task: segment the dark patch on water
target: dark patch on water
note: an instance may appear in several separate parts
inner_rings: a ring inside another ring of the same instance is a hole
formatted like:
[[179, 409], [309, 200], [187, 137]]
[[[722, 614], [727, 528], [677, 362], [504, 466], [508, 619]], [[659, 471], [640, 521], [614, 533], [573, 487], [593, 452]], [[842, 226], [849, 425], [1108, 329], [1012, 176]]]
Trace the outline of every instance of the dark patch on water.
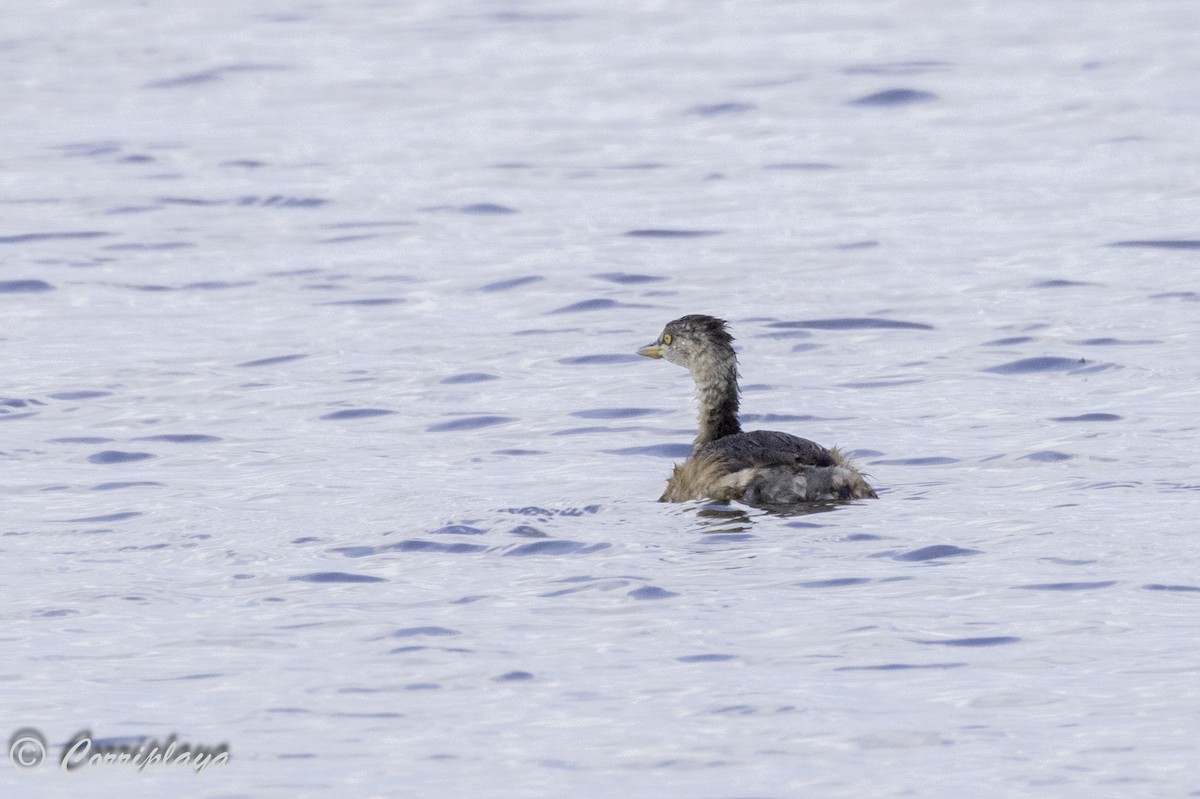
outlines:
[[1031, 590], [1062, 591], [1092, 590], [1106, 588], [1116, 584], [1116, 581], [1098, 581], [1094, 582], [1067, 582], [1023, 585], [1019, 586], [1013, 586], [1014, 589]]
[[318, 239], [315, 242], [319, 244], [339, 244], [370, 240], [380, 238], [380, 234], [372, 233], [361, 233], [357, 234], [349, 234]]
[[1019, 336], [992, 340], [983, 344], [983, 346], [1010, 346], [1032, 342], [1035, 338], [1028, 336]]
[[198, 434], [161, 434], [159, 435], [137, 437], [131, 440], [142, 441], [150, 441], [185, 444], [192, 443], [207, 443], [218, 442], [222, 440], [220, 437], [210, 435]]
[[47, 395], [52, 399], [66, 401], [75, 401], [87, 399], [91, 399], [106, 396], [110, 396], [111, 392], [106, 391], [84, 390], [78, 391], [58, 392]]
[[803, 339], [812, 338], [814, 334], [807, 330], [797, 329], [785, 330], [753, 334], [754, 338], [781, 339]]
[[832, 578], [822, 580], [806, 581], [795, 584], [804, 588], [837, 588], [857, 586], [867, 584], [872, 581], [868, 578]]
[[439, 383], [448, 385], [467, 384], [483, 382], [499, 379], [496, 375], [473, 372], [471, 373], [463, 373], [443, 378]]
[[519, 671], [513, 672], [506, 672], [499, 674], [492, 678], [493, 683], [526, 683], [534, 678], [532, 673]]
[[579, 365], [584, 366], [588, 365], [607, 364], [625, 363], [641, 361], [642, 357], [635, 354], [619, 353], [605, 353], [592, 355], [568, 357], [558, 359], [558, 363], [571, 366]]
[[654, 586], [644, 586], [628, 592], [628, 596], [637, 600], [659, 600], [679, 596], [677, 592], [670, 591]]
[[530, 672], [518, 670], [515, 670], [493, 677], [491, 681], [498, 682], [521, 682], [530, 681], [535, 679], [534, 675]]
[[368, 575], [329, 571], [331, 572], [318, 572], [302, 575], [292, 576], [289, 580], [316, 583], [373, 583], [386, 582], [387, 579]]
[[849, 666], [835, 667], [833, 671], [893, 671], [916, 670], [939, 670], [963, 667], [969, 664], [962, 662], [951, 662], [947, 663], [915, 664], [894, 663], [864, 666]]
[[674, 239], [707, 237], [720, 235], [720, 231], [677, 229], [665, 229], [652, 228], [648, 229], [638, 229], [626, 231], [623, 235], [628, 237], [641, 238]]
[[584, 582], [588, 584], [539, 594], [542, 598], [556, 598], [594, 590], [607, 591], [616, 589], [629, 584], [628, 580], [621, 579], [615, 580], [601, 580], [585, 576], [570, 578], [564, 578], [556, 582]]
[[1049, 279], [1032, 283], [1030, 288], [1060, 288], [1084, 286], [1093, 286], [1098, 284], [1086, 282], [1064, 279]]
[[30, 233], [5, 236], [0, 236], [0, 244], [33, 243], [31, 242], [66, 240], [92, 239], [114, 235], [108, 232], [96, 231], [65, 231], [63, 232], [37, 233]]
[[115, 439], [100, 437], [89, 437], [69, 437], [50, 439], [48, 443], [81, 444], [94, 444], [109, 443]]
[[950, 545], [932, 545], [893, 556], [893, 560], [916, 562], [921, 562], [950, 557], [966, 556], [980, 554], [979, 550], [958, 547]]
[[1028, 374], [1061, 371], [1076, 371], [1086, 364], [1085, 359], [1050, 356], [1040, 356], [1042, 357], [1027, 358], [983, 369], [979, 371], [990, 373], [1011, 375], [1016, 374]]
[[1108, 337], [1100, 337], [1071, 343], [1084, 346], [1112, 346], [1161, 344], [1161, 340], [1154, 339], [1134, 340], [1125, 340]]
[[0, 293], [37, 293], [49, 291], [53, 291], [55, 287], [45, 281], [33, 279], [24, 279], [20, 280], [8, 280], [0, 281]]
[[111, 450], [106, 450], [94, 454], [88, 457], [89, 462], [95, 464], [112, 464], [127, 463], [150, 459], [156, 457], [152, 453], [140, 452], [131, 452]]
[[1021, 641], [1021, 637], [1011, 636], [993, 636], [991, 637], [975, 637], [955, 639], [931, 640], [918, 640], [917, 643], [930, 645], [960, 647], [979, 648], [1011, 644]]
[[591, 419], [619, 419], [632, 418], [661, 413], [661, 410], [646, 408], [601, 408], [571, 412], [572, 416]]
[[706, 544], [717, 543], [732, 543], [749, 541], [757, 537], [747, 533], [705, 533], [701, 541]]
[[710, 654], [702, 654], [682, 656], [677, 657], [676, 660], [683, 663], [700, 663], [723, 662], [733, 660], [737, 657], [731, 654], [721, 654], [714, 653]]
[[216, 200], [208, 199], [168, 196], [156, 198], [156, 202], [167, 205], [179, 205], [197, 207], [203, 207], [223, 205], [229, 203], [229, 200]]
[[229, 199], [216, 199], [170, 196], [156, 198], [156, 202], [163, 205], [178, 205], [196, 207], [211, 207], [227, 205], [281, 208], [315, 208], [323, 206], [331, 202], [329, 199], [313, 197], [290, 197], [278, 195], [272, 195], [267, 197], [251, 196], [245, 196]]
[[876, 107], [895, 107], [932, 101], [938, 99], [936, 94], [925, 91], [902, 88], [896, 88], [878, 92], [853, 100], [848, 103], [852, 105]]
[[548, 314], [556, 314], [582, 312], [600, 310], [608, 310], [614, 308], [621, 307], [621, 303], [611, 299], [593, 299], [579, 302], [553, 310], [548, 312]]
[[767, 327], [787, 329], [801, 328], [829, 330], [889, 329], [935, 330], [933, 326], [922, 323], [916, 323], [896, 320], [873, 318], [831, 318], [794, 321], [772, 322]]
[[406, 301], [402, 298], [386, 297], [388, 298], [367, 298], [348, 300], [329, 301], [318, 304], [325, 306], [349, 306], [368, 307], [385, 306], [401, 304]]
[[687, 444], [660, 444], [608, 450], [604, 450], [605, 454], [628, 456], [633, 455], [641, 455], [677, 459], [685, 459], [692, 453], [692, 446]]
[[546, 451], [525, 449], [503, 449], [499, 450], [495, 450], [493, 454], [509, 456], [524, 456], [545, 454]]
[[306, 354], [291, 354], [248, 361], [236, 364], [237, 367], [244, 368], [252, 368], [277, 365], [307, 358], [310, 356]]
[[530, 525], [519, 525], [510, 531], [510, 535], [526, 538], [547, 539], [550, 535]]
[[107, 251], [168, 251], [196, 247], [194, 243], [179, 241], [172, 241], [168, 242], [142, 243], [135, 242], [106, 245], [99, 249]]
[[855, 381], [836, 384], [841, 387], [860, 389], [889, 388], [898, 386], [918, 384], [922, 383], [924, 379], [918, 378], [912, 379], [880, 380], [855, 382]]
[[98, 516], [64, 520], [69, 523], [92, 523], [121, 521], [132, 518], [142, 516], [143, 512], [129, 512], [121, 512]]
[[318, 417], [322, 420], [344, 420], [361, 419], [393, 414], [397, 412], [391, 410], [372, 408], [355, 408], [337, 411]]
[[495, 415], [483, 415], [479, 416], [464, 417], [432, 425], [426, 428], [426, 432], [443, 432], [472, 430], [516, 421], [515, 417]]
[[584, 555], [607, 549], [612, 545], [607, 543], [587, 544], [580, 542], [554, 539], [533, 542], [515, 546], [502, 552], [504, 556], [559, 555]]
[[524, 276], [515, 278], [493, 282], [483, 285], [480, 290], [488, 292], [497, 292], [504, 291], [544, 280], [543, 276]]
[[1047, 462], [1045, 463], [1058, 462], [1073, 459], [1075, 456], [1069, 454], [1051, 450], [1032, 453], [1021, 458], [1039, 462]]
[[1174, 592], [1191, 593], [1200, 593], [1200, 586], [1186, 585], [1150, 584], [1146, 584], [1141, 587], [1146, 590]]
[[604, 167], [605, 169], [614, 170], [620, 170], [643, 171], [661, 169], [666, 167], [666, 164], [659, 162], [633, 162], [631, 163], [615, 164]]
[[460, 631], [438, 626], [418, 626], [420, 627], [402, 628], [397, 630], [390, 636], [396, 638], [421, 637], [425, 636], [440, 637], [444, 637], [461, 635]]
[[256, 281], [201, 281], [185, 284], [179, 288], [182, 290], [203, 290], [208, 291], [225, 290], [238, 288], [242, 288], [255, 285]]
[[499, 511], [510, 514], [525, 516], [539, 516], [550, 517], [557, 516], [574, 518], [599, 513], [601, 505], [589, 505], [582, 507], [572, 507], [561, 509], [548, 509], [535, 506], [530, 506], [519, 508], [509, 508]]
[[721, 103], [698, 105], [685, 110], [686, 114], [706, 117], [731, 115], [745, 113], [755, 109], [756, 105], [740, 102], [725, 102]]
[[488, 599], [489, 595], [478, 594], [480, 595], [467, 595], [451, 601], [449, 604], [470, 604], [481, 600]]
[[1116, 414], [1106, 413], [1088, 413], [1076, 416], [1058, 417], [1052, 418], [1052, 421], [1059, 422], [1100, 422], [1117, 421], [1122, 420], [1122, 416]]
[[143, 88], [160, 89], [168, 89], [197, 86], [219, 80], [225, 75], [247, 72], [278, 71], [284, 71], [292, 68], [284, 65], [276, 65], [245, 63], [236, 63], [231, 65], [220, 66], [197, 72], [184, 74], [144, 84]]
[[1200, 250], [1200, 240], [1180, 240], [1128, 240], [1113, 242], [1107, 245], [1111, 247], [1167, 249], [1178, 250]]
[[138, 487], [161, 486], [161, 483], [152, 481], [127, 481], [123, 482], [108, 482], [95, 485], [91, 487], [91, 490], [98, 491], [116, 490], [127, 488]]
[[114, 154], [120, 151], [120, 147], [116, 144], [111, 142], [81, 142], [58, 145], [54, 148], [63, 151], [63, 156], [69, 158], [88, 157], [97, 157]]
[[835, 249], [842, 250], [852, 250], [873, 249], [880, 246], [879, 242], [875, 240], [864, 240], [862, 241], [852, 242], [844, 244], [835, 245]]
[[873, 463], [885, 465], [930, 466], [946, 465], [958, 463], [960, 459], [942, 456], [931, 456], [929, 457], [923, 457], [903, 459], [892, 459], [873, 461]]
[[267, 272], [266, 275], [272, 277], [285, 277], [308, 276], [320, 274], [325, 270], [313, 267], [301, 268]]
[[435, 530], [429, 531], [429, 534], [437, 535], [442, 534], [467, 535], [481, 535], [486, 534], [487, 530], [467, 525], [456, 524], [444, 526]]
[[781, 162], [779, 163], [769, 163], [762, 166], [762, 170], [777, 171], [825, 171], [837, 169], [836, 165], [820, 162]]
[[916, 60], [912, 61], [857, 65], [843, 68], [843, 74], [852, 75], [862, 74], [869, 75], [913, 75], [944, 71], [948, 70], [952, 65], [948, 62], [929, 60]]
[[35, 399], [0, 398], [0, 407], [21, 408], [32, 405], [42, 405], [46, 404]]
[[501, 205], [492, 203], [477, 203], [463, 206], [458, 209], [461, 213], [475, 215], [507, 215], [519, 213], [516, 209]]
[[367, 557], [387, 552], [417, 552], [459, 554], [470, 554], [486, 551], [487, 547], [483, 545], [457, 542], [453, 543], [444, 543], [419, 539], [408, 539], [391, 544], [379, 546], [355, 546], [334, 548], [329, 550], [350, 558], [356, 558]]
[[607, 273], [598, 273], [591, 275], [591, 277], [613, 283], [625, 285], [636, 285], [653, 282], [664, 281], [668, 279], [667, 277], [623, 272], [611, 272]]

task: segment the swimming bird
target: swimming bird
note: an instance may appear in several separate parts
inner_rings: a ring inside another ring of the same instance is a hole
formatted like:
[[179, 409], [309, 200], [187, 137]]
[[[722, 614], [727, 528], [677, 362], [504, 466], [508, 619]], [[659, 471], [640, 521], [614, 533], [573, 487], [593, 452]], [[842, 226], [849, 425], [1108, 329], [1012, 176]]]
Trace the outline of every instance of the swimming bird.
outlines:
[[735, 500], [756, 506], [774, 507], [813, 502], [870, 498], [878, 496], [859, 471], [835, 448], [826, 448], [806, 439], [777, 431], [742, 431], [739, 419], [738, 361], [725, 320], [693, 313], [669, 322], [655, 342], [638, 350], [638, 355], [666, 360], [689, 369], [695, 383], [699, 409], [698, 431], [689, 458], [676, 466], [659, 501], [668, 502], [708, 499], [725, 502]]

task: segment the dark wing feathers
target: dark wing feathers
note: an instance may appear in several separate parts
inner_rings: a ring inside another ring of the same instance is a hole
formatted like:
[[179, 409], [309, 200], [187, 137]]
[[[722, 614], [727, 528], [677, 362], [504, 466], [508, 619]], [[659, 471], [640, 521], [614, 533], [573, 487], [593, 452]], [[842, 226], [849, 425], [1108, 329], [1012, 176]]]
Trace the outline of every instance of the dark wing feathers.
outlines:
[[785, 433], [773, 431], [753, 431], [725, 436], [703, 445], [696, 451], [695, 456], [710, 455], [721, 457], [728, 465], [731, 472], [754, 466], [786, 465], [793, 467], [824, 467], [838, 465], [829, 450], [811, 441]]

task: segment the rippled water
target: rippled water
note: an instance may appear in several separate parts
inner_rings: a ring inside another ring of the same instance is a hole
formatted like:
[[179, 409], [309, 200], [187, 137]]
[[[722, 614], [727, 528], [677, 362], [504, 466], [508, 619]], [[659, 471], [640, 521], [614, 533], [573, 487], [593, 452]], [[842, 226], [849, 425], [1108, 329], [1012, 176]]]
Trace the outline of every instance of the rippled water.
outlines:
[[[6, 366], [0, 414], [4, 463], [5, 717], [45, 734], [52, 758], [81, 729], [110, 744], [148, 736], [230, 746], [232, 763], [197, 776], [182, 768], [0, 771], [9, 792], [225, 796], [368, 795], [618, 796], [1197, 795], [1200, 476], [1195, 455], [1200, 319], [1196, 7], [1192, 2], [947, 4], [350, 3], [98, 4], [73, 0], [9, 14], [0, 42], [6, 124], [0, 128], [0, 335]], [[688, 311], [728, 317], [741, 352], [746, 426], [782, 429], [844, 448], [874, 477], [881, 499], [795, 514], [653, 502], [695, 430], [687, 373], [631, 354]]]

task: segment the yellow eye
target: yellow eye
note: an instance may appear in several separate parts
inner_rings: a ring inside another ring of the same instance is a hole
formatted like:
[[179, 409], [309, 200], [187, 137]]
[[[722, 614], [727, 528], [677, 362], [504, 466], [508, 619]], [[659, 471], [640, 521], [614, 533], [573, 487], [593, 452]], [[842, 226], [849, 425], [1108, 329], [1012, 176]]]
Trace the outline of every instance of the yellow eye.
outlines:
[[669, 346], [672, 342], [672, 338], [671, 334], [664, 334], [662, 340], [662, 344]]

